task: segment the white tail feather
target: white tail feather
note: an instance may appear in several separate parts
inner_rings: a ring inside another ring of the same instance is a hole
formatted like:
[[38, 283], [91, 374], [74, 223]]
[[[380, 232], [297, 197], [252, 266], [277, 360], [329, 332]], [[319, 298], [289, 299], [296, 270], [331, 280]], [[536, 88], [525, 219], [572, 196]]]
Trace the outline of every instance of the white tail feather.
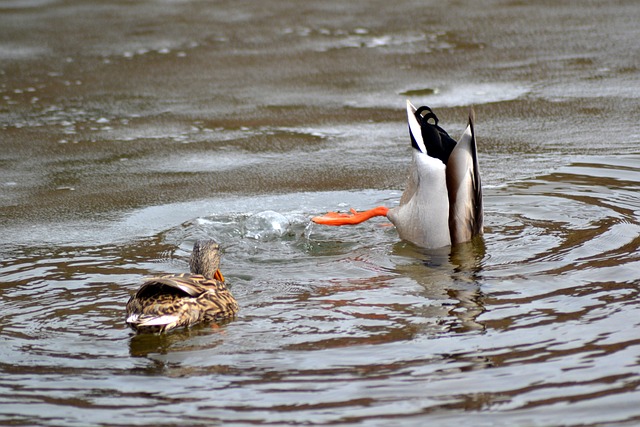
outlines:
[[127, 318], [126, 322], [130, 324], [137, 324], [137, 326], [157, 326], [175, 324], [179, 319], [179, 317], [174, 315], [167, 315], [155, 317], [143, 317], [141, 318], [139, 314], [133, 314]]
[[416, 109], [408, 99], [407, 101], [407, 110], [408, 122], [411, 134], [414, 139], [418, 145], [421, 152], [425, 154], [427, 153], [426, 147], [423, 140], [421, 127], [417, 120], [415, 115]]

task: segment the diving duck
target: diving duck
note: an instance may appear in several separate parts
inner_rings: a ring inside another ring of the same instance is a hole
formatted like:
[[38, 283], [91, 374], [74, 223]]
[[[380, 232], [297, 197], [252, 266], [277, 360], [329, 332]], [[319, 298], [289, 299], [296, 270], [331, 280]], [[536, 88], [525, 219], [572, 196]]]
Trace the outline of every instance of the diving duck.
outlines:
[[406, 188], [401, 197], [399, 206], [391, 209], [382, 206], [366, 211], [358, 212], [351, 208], [351, 214], [331, 212], [311, 219], [316, 223], [335, 226], [358, 224], [376, 216], [386, 216], [395, 226], [401, 239], [425, 248], [437, 248], [469, 241], [475, 236], [483, 234], [483, 212], [481, 180], [478, 163], [474, 125], [474, 113], [470, 112], [468, 125], [457, 143], [447, 132], [438, 125], [438, 118], [429, 107], [424, 106], [417, 109], [407, 100], [407, 113], [413, 156]]
[[218, 244], [212, 240], [198, 240], [194, 245], [190, 260], [190, 274], [163, 275], [147, 279], [127, 303], [126, 308], [127, 315], [126, 323], [137, 332], [161, 333], [179, 327], [190, 326], [200, 322], [220, 320], [234, 316], [240, 307], [225, 284], [225, 280], [219, 269], [220, 257], [220, 249]]

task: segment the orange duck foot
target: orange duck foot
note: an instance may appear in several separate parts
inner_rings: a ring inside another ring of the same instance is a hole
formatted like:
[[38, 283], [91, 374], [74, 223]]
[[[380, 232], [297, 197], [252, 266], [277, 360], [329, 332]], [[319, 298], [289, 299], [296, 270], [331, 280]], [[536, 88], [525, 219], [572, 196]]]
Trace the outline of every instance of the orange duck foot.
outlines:
[[333, 226], [350, 225], [358, 224], [376, 216], [386, 216], [389, 210], [389, 209], [383, 206], [381, 206], [362, 212], [357, 212], [354, 208], [350, 209], [350, 213], [345, 213], [329, 212], [325, 215], [313, 217], [312, 220], [314, 223]]

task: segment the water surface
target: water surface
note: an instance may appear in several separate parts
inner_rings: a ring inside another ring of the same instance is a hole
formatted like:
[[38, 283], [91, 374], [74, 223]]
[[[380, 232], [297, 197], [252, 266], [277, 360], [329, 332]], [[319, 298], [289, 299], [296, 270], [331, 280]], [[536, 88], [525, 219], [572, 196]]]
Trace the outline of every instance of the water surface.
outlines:
[[[638, 8], [634, 1], [572, 5], [487, 0], [474, 3], [399, 1], [391, 7], [385, 2], [249, 3], [180, 1], [117, 3], [51, 1], [2, 2], [0, 21], [0, 423], [10, 425], [450, 425], [459, 421], [479, 425], [634, 425], [640, 422], [640, 197]], [[427, 252], [401, 241], [384, 218], [347, 229], [311, 225], [309, 217], [329, 210], [394, 205], [401, 195], [410, 153], [403, 106], [405, 98], [434, 107], [444, 127], [457, 137], [463, 131], [469, 106], [475, 106], [485, 197], [485, 237], [457, 247]], [[124, 304], [146, 275], [185, 271], [193, 241], [204, 236], [218, 240], [224, 248], [222, 270], [242, 308], [236, 319], [219, 325], [204, 325], [159, 336], [136, 336], [124, 326]]]

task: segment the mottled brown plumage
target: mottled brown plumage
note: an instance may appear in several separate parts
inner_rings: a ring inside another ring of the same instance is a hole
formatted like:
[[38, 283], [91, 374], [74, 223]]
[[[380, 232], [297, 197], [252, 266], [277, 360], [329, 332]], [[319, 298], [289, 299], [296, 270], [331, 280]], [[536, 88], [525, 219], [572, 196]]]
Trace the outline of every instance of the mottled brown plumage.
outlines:
[[216, 321], [235, 316], [239, 306], [224, 282], [224, 278], [218, 269], [220, 260], [219, 246], [213, 241], [200, 240], [195, 243], [190, 262], [191, 273], [172, 275], [164, 275], [147, 279], [127, 303], [127, 324], [138, 332], [148, 332], [155, 333], [164, 332], [178, 327], [189, 326], [202, 322]]

